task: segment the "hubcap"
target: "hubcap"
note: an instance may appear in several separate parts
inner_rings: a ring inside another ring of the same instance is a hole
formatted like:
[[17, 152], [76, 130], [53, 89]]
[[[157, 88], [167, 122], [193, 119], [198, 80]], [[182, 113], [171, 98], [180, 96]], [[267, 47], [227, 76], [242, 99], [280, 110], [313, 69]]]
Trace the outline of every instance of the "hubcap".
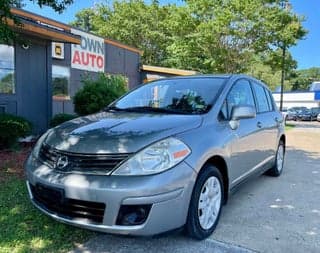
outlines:
[[277, 168], [278, 172], [281, 172], [283, 168], [284, 153], [284, 149], [283, 145], [279, 145], [277, 155]]
[[198, 216], [201, 227], [206, 230], [211, 228], [214, 224], [218, 216], [221, 204], [221, 186], [219, 181], [216, 177], [212, 176], [207, 179], [203, 185], [201, 191], [198, 204]]

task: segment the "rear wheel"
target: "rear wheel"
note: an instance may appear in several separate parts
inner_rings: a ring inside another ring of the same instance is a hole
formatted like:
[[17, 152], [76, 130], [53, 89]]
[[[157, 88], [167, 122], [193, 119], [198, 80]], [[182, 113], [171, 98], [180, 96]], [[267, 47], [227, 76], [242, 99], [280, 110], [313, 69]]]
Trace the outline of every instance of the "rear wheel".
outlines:
[[189, 207], [188, 217], [187, 221], [186, 228], [188, 235], [196, 239], [202, 240], [210, 236], [216, 227], [218, 223], [220, 216], [223, 200], [223, 183], [221, 174], [218, 169], [214, 166], [210, 165], [206, 165], [202, 170], [198, 178], [194, 188], [191, 200]]
[[280, 176], [283, 170], [284, 161], [285, 151], [285, 146], [283, 141], [281, 140], [280, 140], [277, 151], [276, 156], [275, 163], [273, 167], [269, 170], [267, 172], [268, 175], [276, 177]]

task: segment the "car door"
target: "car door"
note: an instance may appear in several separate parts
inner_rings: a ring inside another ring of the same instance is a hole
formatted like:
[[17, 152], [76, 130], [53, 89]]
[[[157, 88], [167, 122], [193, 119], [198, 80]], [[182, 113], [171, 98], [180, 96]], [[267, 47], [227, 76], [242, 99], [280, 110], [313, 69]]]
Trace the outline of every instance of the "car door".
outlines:
[[260, 129], [260, 135], [259, 137], [261, 141], [259, 148], [260, 148], [259, 153], [260, 160], [265, 163], [269, 162], [274, 157], [277, 146], [277, 139], [279, 124], [281, 124], [283, 120], [282, 115], [276, 111], [274, 105], [270, 96], [270, 92], [262, 85], [256, 82], [252, 82], [253, 89], [257, 106], [257, 114], [256, 118], [257, 120], [257, 124]]
[[[257, 127], [257, 118], [251, 118], [249, 119], [241, 119], [239, 122], [239, 127], [234, 130], [231, 130], [233, 136], [232, 141], [229, 145], [231, 155], [230, 159], [231, 167], [229, 174], [231, 185], [232, 187], [239, 183], [243, 179], [256, 169], [256, 165], [261, 161], [260, 148], [260, 136], [261, 128]], [[233, 106], [248, 105], [255, 107], [255, 103], [252, 89], [250, 83], [247, 79], [238, 79], [233, 85], [229, 92], [222, 108], [221, 113], [226, 120], [230, 120]]]

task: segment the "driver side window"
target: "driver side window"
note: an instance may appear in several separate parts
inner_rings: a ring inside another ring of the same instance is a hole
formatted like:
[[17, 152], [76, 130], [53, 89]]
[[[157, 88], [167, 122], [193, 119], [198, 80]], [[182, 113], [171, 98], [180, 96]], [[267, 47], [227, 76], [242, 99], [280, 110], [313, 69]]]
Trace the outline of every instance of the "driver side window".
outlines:
[[234, 106], [243, 105], [250, 105], [254, 107], [255, 107], [255, 104], [253, 95], [251, 87], [249, 81], [245, 79], [239, 79], [233, 86], [229, 92], [229, 93], [221, 109], [221, 114], [223, 118], [227, 120], [231, 118], [231, 113]]

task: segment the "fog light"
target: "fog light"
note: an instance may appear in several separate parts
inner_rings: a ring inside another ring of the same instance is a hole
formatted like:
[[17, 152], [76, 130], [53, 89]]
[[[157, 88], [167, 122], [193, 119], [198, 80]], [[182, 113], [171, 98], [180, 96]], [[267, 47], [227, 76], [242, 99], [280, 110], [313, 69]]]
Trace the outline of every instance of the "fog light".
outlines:
[[120, 208], [116, 223], [118, 225], [123, 225], [128, 226], [139, 225], [143, 224], [146, 220], [149, 214], [151, 208], [151, 204], [149, 205], [122, 205]]

